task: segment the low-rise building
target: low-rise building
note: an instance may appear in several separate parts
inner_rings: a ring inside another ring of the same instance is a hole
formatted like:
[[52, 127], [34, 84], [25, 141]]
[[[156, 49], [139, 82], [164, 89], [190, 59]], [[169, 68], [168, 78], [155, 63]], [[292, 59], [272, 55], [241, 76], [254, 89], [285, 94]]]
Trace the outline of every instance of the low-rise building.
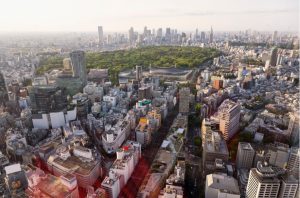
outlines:
[[213, 173], [215, 169], [218, 169], [217, 165], [223, 165], [219, 163], [215, 163], [218, 161], [227, 162], [229, 158], [229, 152], [225, 141], [219, 133], [211, 130], [206, 132], [205, 142], [203, 146], [203, 170], [206, 174]]
[[166, 186], [162, 191], [158, 197], [159, 198], [183, 198], [183, 188], [179, 186], [167, 185]]
[[108, 153], [111, 154], [115, 153], [118, 148], [119, 148], [128, 137], [130, 134], [131, 128], [130, 122], [124, 119], [119, 121], [118, 120], [117, 124], [111, 127], [112, 126], [105, 127], [105, 130], [103, 134], [102, 135], [102, 142], [104, 150]]
[[232, 198], [240, 198], [240, 193], [238, 183], [236, 179], [232, 177], [225, 174], [220, 174], [214, 173], [216, 174], [211, 174], [206, 176], [205, 193], [205, 197], [208, 198], [221, 198], [225, 197]]
[[43, 171], [38, 168], [32, 167], [32, 169], [28, 169], [26, 172], [26, 176], [28, 181], [28, 187], [26, 191], [27, 196], [32, 197], [44, 197], [55, 198], [59, 197], [74, 198], [79, 198], [79, 194], [78, 190], [77, 181], [75, 176], [71, 174], [66, 174], [59, 177], [54, 176], [49, 174], [45, 174]]
[[64, 175], [68, 173], [72, 173], [76, 178], [79, 186], [83, 188], [87, 188], [87, 186], [93, 185], [98, 178], [101, 174], [100, 160], [93, 155], [91, 150], [80, 146], [75, 146], [73, 149], [73, 154], [69, 151], [70, 146], [64, 144], [57, 146], [55, 154], [50, 155], [47, 161], [48, 170], [56, 176]]

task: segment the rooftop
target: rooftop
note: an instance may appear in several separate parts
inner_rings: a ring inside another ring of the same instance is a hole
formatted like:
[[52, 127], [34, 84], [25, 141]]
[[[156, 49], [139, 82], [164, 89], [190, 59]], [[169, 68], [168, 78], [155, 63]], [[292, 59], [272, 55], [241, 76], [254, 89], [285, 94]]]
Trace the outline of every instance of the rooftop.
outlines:
[[101, 185], [104, 186], [109, 186], [109, 187], [114, 185], [116, 183], [114, 182], [119, 182], [120, 175], [116, 174], [114, 174], [113, 177], [107, 177], [109, 176], [105, 177], [106, 178], [102, 181]]
[[218, 110], [222, 112], [224, 111], [228, 111], [228, 112], [233, 110], [238, 104], [231, 100], [227, 99], [225, 100], [224, 100], [222, 104], [219, 106]]
[[75, 156], [71, 156], [64, 160], [59, 157], [55, 157], [52, 162], [54, 165], [57, 164], [67, 169], [71, 172], [73, 172], [82, 175], [89, 175], [91, 172], [99, 162], [98, 160], [95, 160], [87, 162], [82, 161], [81, 159]]
[[230, 176], [228, 176], [225, 174], [211, 174], [206, 176], [207, 183], [208, 187], [216, 189], [218, 189], [223, 192], [226, 192], [232, 194], [240, 194], [239, 187], [236, 179]]
[[227, 145], [225, 141], [218, 132], [211, 131], [213, 132], [211, 134], [207, 133], [206, 135], [205, 142], [206, 151], [209, 152], [216, 152], [221, 153], [228, 154], [228, 150]]
[[239, 142], [239, 144], [241, 148], [241, 149], [246, 150], [253, 150], [253, 149], [250, 143], [244, 142]]
[[70, 192], [66, 186], [62, 184], [61, 180], [58, 178], [50, 174], [45, 177], [38, 183], [36, 187], [44, 194], [45, 194], [51, 197], [68, 197], [70, 194]]

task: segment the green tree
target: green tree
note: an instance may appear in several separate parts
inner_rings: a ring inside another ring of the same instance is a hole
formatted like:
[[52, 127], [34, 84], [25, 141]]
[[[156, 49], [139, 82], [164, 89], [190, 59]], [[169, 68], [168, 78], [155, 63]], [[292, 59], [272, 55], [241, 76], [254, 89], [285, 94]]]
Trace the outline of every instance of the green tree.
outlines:
[[[198, 67], [202, 63], [215, 57], [220, 55], [220, 51], [210, 48], [204, 48], [188, 46], [189, 47], [171, 46], [154, 46], [150, 47], [143, 47], [127, 50], [122, 50], [102, 52], [86, 52], [86, 57], [87, 69], [98, 68], [106, 68], [110, 70], [114, 70], [110, 73], [114, 81], [116, 81], [115, 73], [116, 73], [124, 69], [132, 69], [137, 65], [141, 65], [147, 67], [151, 64], [154, 66], [163, 67], [171, 67], [175, 66], [184, 68], [189, 67], [189, 68]], [[57, 55], [50, 56], [52, 57], [41, 59], [40, 65], [36, 71], [37, 74], [42, 74], [48, 71], [55, 69], [61, 69], [63, 66], [62, 62], [64, 57]]]
[[248, 132], [241, 132], [239, 135], [239, 141], [242, 142], [247, 142], [251, 143], [253, 141], [253, 137], [252, 133]]
[[202, 140], [200, 136], [196, 136], [195, 138], [194, 136], [194, 144], [197, 146], [202, 146]]
[[196, 114], [200, 114], [201, 108], [202, 108], [202, 104], [201, 103], [197, 103], [195, 106], [195, 108]]

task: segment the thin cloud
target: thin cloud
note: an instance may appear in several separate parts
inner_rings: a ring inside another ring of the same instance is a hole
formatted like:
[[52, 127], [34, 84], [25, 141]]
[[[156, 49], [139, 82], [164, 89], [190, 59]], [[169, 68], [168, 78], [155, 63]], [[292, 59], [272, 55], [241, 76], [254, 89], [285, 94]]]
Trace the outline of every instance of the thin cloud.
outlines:
[[207, 11], [201, 11], [187, 12], [181, 15], [184, 16], [205, 16], [222, 15], [239, 15], [243, 14], [243, 15], [247, 14], [251, 15], [252, 14], [272, 14], [285, 13], [298, 12], [298, 10], [294, 9], [295, 10], [289, 9], [283, 9], [279, 10], [257, 10], [239, 11], [228, 11], [224, 12], [224, 11], [219, 12]]
[[198, 11], [184, 12], [173, 9], [165, 9], [161, 11], [161, 14], [156, 14], [156, 15], [145, 13], [136, 14], [125, 16], [125, 18], [155, 18], [178, 17], [191, 16], [189, 17], [206, 16], [212, 16], [231, 15], [247, 15], [268, 14], [272, 14], [287, 13], [300, 12], [296, 9], [288, 9], [268, 10], [256, 10], [236, 11]]

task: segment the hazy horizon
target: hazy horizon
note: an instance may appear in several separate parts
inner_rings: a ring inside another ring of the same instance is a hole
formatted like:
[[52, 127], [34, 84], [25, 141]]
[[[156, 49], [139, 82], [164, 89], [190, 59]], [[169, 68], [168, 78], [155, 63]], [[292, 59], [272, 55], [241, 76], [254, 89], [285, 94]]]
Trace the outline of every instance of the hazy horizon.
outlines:
[[254, 0], [250, 1], [242, 0], [212, 0], [208, 1], [194, 0], [185, 1], [173, 0], [155, 0], [144, 2], [140, 0], [112, 0], [108, 1], [96, 0], [28, 0], [24, 1], [18, 0], [2, 1], [2, 8], [4, 8], [0, 13], [0, 33], [13, 32], [97, 32], [97, 26], [103, 26], [104, 32], [113, 32], [117, 31], [126, 32], [130, 27], [134, 27], [135, 30], [142, 31], [146, 25], [149, 29], [163, 27], [161, 28], [169, 27], [184, 31], [192, 31], [197, 28], [201, 31], [208, 31], [211, 26], [217, 31], [238, 31], [248, 29], [260, 31], [266, 31], [299, 32], [299, 0]]

